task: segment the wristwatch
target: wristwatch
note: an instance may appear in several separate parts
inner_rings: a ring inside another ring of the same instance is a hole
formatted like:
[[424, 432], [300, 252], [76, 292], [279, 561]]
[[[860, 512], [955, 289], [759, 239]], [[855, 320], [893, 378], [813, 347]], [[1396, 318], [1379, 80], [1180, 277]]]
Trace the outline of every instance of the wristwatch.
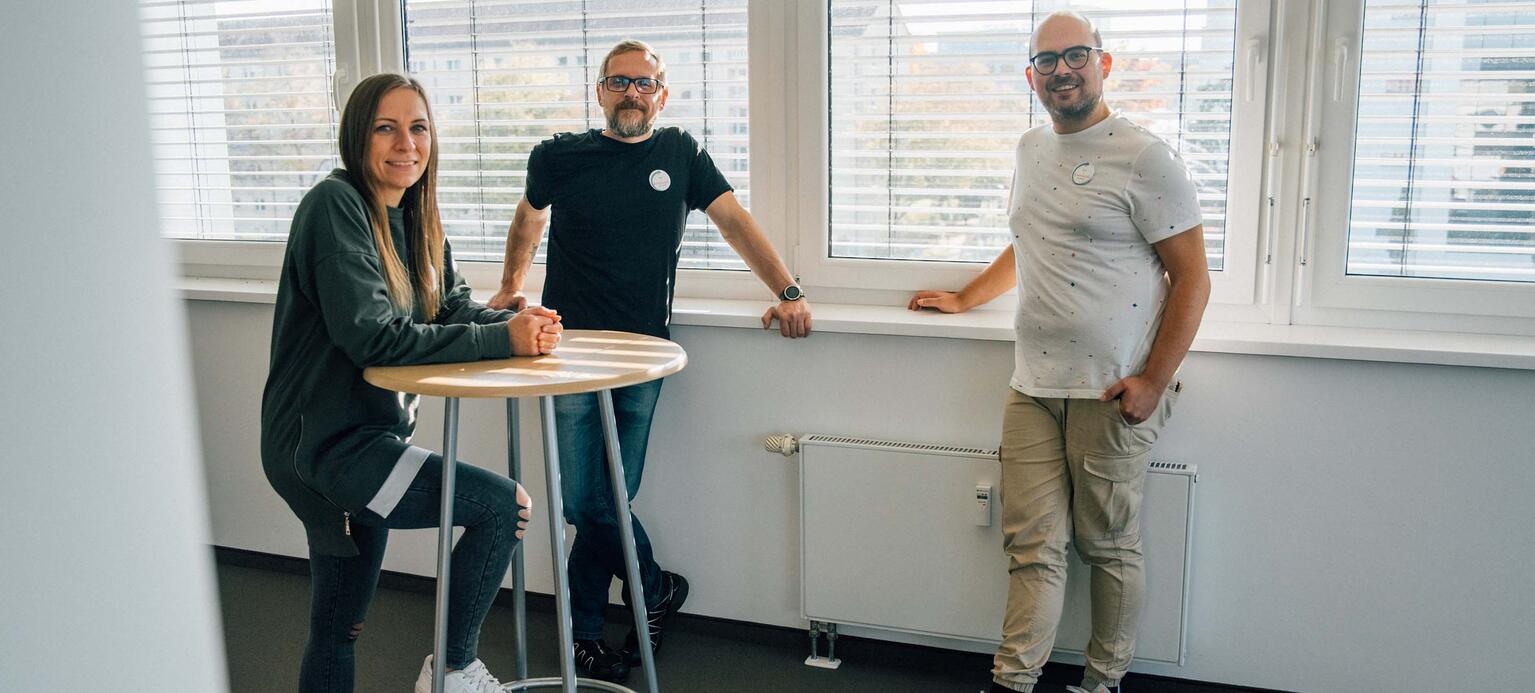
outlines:
[[778, 294], [781, 301], [797, 301], [805, 298], [805, 294], [801, 287], [792, 283], [787, 286]]

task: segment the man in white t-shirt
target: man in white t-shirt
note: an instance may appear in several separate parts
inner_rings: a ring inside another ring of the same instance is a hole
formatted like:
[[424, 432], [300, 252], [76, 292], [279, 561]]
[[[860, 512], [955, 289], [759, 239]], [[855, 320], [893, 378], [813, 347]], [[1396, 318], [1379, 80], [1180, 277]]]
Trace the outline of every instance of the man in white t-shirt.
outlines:
[[1090, 21], [1075, 12], [1057, 12], [1045, 18], [1034, 31], [1028, 78], [1052, 122], [1024, 133], [1017, 148], [1008, 219], [1014, 242], [960, 292], [918, 291], [908, 306], [958, 313], [989, 301], [1017, 284], [1015, 368], [1005, 409], [1001, 447], [1003, 527], [1010, 577], [1002, 643], [994, 659], [992, 692], [1033, 691], [1055, 639], [1065, 593], [1067, 544], [1071, 542], [1091, 573], [1092, 625], [1082, 686], [1067, 689], [1092, 693], [1116, 693], [1131, 661], [1144, 586], [1140, 506], [1149, 453], [1182, 388], [1175, 375], [1193, 339], [1210, 293], [1197, 189], [1179, 155], [1163, 141], [1102, 102], [1102, 86], [1114, 63]]

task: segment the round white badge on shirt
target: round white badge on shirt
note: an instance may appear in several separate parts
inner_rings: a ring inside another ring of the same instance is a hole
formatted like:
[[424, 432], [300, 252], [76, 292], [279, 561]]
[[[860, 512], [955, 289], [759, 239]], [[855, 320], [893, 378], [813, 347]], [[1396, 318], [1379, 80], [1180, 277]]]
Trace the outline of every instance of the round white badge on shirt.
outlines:
[[1094, 166], [1089, 162], [1080, 164], [1073, 169], [1072, 179], [1075, 185], [1084, 185], [1091, 181], [1095, 175]]
[[658, 169], [652, 171], [649, 176], [649, 183], [652, 188], [657, 191], [666, 191], [670, 186], [671, 182], [669, 174], [665, 170]]

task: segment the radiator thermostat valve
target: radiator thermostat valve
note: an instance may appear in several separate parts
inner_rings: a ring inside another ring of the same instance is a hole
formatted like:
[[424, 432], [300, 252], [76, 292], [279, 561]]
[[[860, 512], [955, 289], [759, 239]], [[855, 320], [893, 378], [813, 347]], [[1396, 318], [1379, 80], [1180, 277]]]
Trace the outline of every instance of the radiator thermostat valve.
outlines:
[[776, 434], [767, 436], [764, 440], [764, 447], [766, 451], [779, 453], [787, 457], [795, 454], [798, 449], [798, 442], [792, 434]]

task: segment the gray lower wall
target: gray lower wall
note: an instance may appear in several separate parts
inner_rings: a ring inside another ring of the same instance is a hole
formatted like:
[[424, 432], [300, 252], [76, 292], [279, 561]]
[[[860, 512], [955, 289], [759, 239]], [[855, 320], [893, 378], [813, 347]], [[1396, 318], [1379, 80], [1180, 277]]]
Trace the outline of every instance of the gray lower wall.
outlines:
[[[1526, 494], [1535, 489], [1535, 372], [1195, 352], [1184, 365], [1185, 394], [1156, 451], [1159, 457], [1200, 465], [1187, 666], [1137, 666], [1137, 671], [1260, 687], [1324, 692], [1363, 684], [1417, 691], [1521, 686], [1535, 674], [1535, 598], [1531, 598], [1535, 513]], [[788, 459], [761, 451], [760, 438], [771, 432], [828, 432], [924, 442], [995, 446], [1011, 356], [1008, 343], [950, 339], [826, 334], [794, 342], [757, 330], [683, 326], [674, 330], [692, 362], [664, 388], [637, 510], [656, 539], [659, 561], [688, 575], [694, 586], [688, 612], [798, 627], [797, 472]], [[301, 529], [261, 476], [258, 454], [258, 409], [267, 360], [271, 305], [188, 301], [203, 450], [210, 489], [214, 541], [219, 545], [296, 556], [306, 555]], [[501, 468], [505, 452], [500, 403], [465, 402], [460, 455], [486, 467]], [[396, 532], [386, 568], [431, 575], [433, 532]], [[529, 489], [542, 502], [535, 411], [523, 412]], [[532, 540], [527, 552], [531, 590], [552, 591], [548, 548]], [[440, 446], [440, 401], [426, 403], [417, 442]], [[921, 569], [921, 546], [912, 546], [913, 569]], [[540, 518], [529, 536], [547, 536]]]

